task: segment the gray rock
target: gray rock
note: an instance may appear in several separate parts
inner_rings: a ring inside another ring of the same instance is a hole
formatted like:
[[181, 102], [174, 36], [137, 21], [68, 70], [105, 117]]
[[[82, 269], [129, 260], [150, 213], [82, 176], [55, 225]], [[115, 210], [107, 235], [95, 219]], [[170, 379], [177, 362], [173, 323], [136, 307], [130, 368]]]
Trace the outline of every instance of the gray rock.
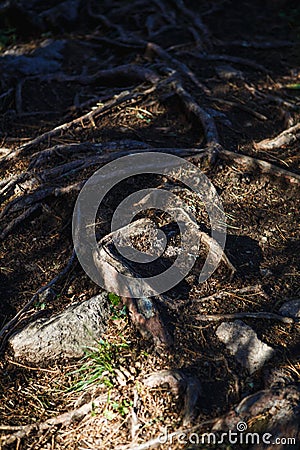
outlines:
[[257, 335], [253, 329], [240, 320], [236, 320], [235, 322], [223, 323], [218, 327], [216, 333], [219, 339], [225, 344], [227, 348], [242, 366], [248, 369], [251, 374], [261, 368], [267, 360], [271, 358], [274, 353], [274, 349], [273, 349], [258, 339]]
[[9, 343], [11, 349], [15, 360], [31, 364], [40, 365], [46, 365], [54, 361], [66, 358], [77, 358], [84, 355], [84, 349], [88, 346], [94, 346], [103, 334], [106, 329], [106, 325], [110, 312], [108, 301], [106, 293], [102, 293], [86, 301], [70, 306], [63, 312], [49, 319], [42, 318], [30, 324], [22, 330], [11, 337]]
[[4, 54], [0, 59], [0, 68], [6, 72], [14, 72], [29, 76], [53, 73], [61, 70], [61, 62], [63, 58], [62, 52], [66, 45], [66, 40], [53, 40], [49, 39], [42, 42], [39, 48], [28, 54], [20, 53], [19, 55], [18, 48], [12, 49]]
[[32, 56], [46, 59], [50, 60], [55, 60], [59, 61], [64, 59], [62, 53], [66, 46], [66, 40], [60, 40], [46, 39], [45, 41], [41, 42], [40, 46], [32, 52]]
[[24, 75], [36, 75], [52, 73], [57, 71], [61, 69], [61, 64], [56, 61], [52, 60], [48, 60], [44, 58], [38, 57], [32, 57], [20, 55], [15, 57], [11, 56], [4, 56], [2, 60], [4, 69], [9, 72], [18, 72]]
[[295, 299], [297, 300], [291, 300], [283, 304], [280, 309], [279, 312], [281, 315], [294, 318], [300, 318], [300, 299]]

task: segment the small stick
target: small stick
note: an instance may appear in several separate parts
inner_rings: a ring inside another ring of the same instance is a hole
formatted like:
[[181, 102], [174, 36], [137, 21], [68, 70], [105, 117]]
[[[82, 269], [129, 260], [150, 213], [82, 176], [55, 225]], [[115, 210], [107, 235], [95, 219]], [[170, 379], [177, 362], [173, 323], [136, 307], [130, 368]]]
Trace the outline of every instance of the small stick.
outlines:
[[212, 100], [219, 103], [235, 107], [248, 113], [252, 115], [258, 119], [264, 121], [268, 119], [267, 117], [261, 114], [249, 107], [240, 103], [227, 100], [213, 97]]
[[262, 286], [260, 285], [256, 285], [252, 286], [248, 286], [240, 289], [234, 289], [234, 290], [230, 292], [222, 290], [217, 292], [214, 294], [204, 297], [198, 299], [194, 299], [193, 302], [205, 302], [217, 300], [223, 298], [224, 296], [237, 295], [242, 295], [251, 293], [253, 295], [258, 294], [263, 297], [268, 299], [268, 297], [262, 290]]
[[9, 89], [5, 92], [0, 95], [0, 100], [1, 100], [13, 93], [13, 90], [15, 89], [11, 88]]
[[295, 322], [293, 318], [282, 316], [278, 314], [265, 312], [259, 312], [255, 313], [247, 312], [243, 312], [241, 313], [224, 314], [206, 315], [199, 315], [195, 316], [195, 319], [203, 321], [216, 321], [230, 319], [236, 319], [251, 318], [258, 319], [277, 320], [287, 324], [292, 324]]
[[223, 46], [230, 47], [236, 47], [251, 48], [264, 50], [281, 48], [292, 47], [296, 45], [295, 42], [284, 40], [278, 40], [269, 42], [261, 41], [263, 42], [257, 41], [235, 40], [231, 41], [218, 41], [217, 45], [220, 46], [225, 47]]

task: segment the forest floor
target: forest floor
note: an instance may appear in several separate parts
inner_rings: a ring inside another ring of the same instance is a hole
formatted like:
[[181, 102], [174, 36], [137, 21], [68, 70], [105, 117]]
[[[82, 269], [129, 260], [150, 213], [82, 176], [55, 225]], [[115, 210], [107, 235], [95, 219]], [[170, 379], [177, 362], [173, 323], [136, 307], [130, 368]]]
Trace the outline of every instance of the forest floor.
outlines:
[[[295, 3], [214, 0], [207, 2], [187, 1], [186, 6], [176, 1], [119, 1], [86, 4], [79, 21], [32, 31], [8, 18], [0, 56], [1, 83], [0, 100], [1, 179], [0, 184], [1, 218], [0, 249], [0, 328], [4, 327], [27, 303], [37, 291], [62, 271], [72, 254], [72, 214], [80, 184], [104, 163], [93, 147], [66, 151], [68, 145], [82, 143], [103, 144], [103, 155], [113, 160], [115, 150], [132, 148], [191, 149], [186, 158], [202, 170], [217, 189], [227, 218], [226, 254], [237, 270], [232, 279], [223, 263], [205, 283], [197, 284], [199, 260], [190, 275], [169, 293], [176, 306], [167, 310], [166, 322], [174, 341], [172, 349], [159, 352], [152, 341], [141, 336], [113, 296], [111, 321], [102, 346], [110, 346], [108, 353], [112, 369], [104, 384], [90, 382], [91, 372], [97, 365], [95, 354], [82, 361], [64, 361], [50, 367], [32, 367], [16, 362], [6, 346], [8, 335], [3, 334], [0, 385], [2, 448], [47, 449], [134, 449], [168, 429], [169, 433], [182, 428], [182, 398], [165, 386], [150, 389], [142, 383], [147, 374], [163, 369], [183, 369], [199, 379], [202, 391], [192, 422], [202, 432], [207, 429], [201, 424], [227, 414], [244, 398], [265, 388], [274, 367], [298, 383], [300, 379], [299, 323], [289, 324], [274, 320], [243, 319], [275, 353], [262, 369], [250, 375], [230, 354], [216, 336], [217, 321], [205, 322], [196, 318], [201, 314], [225, 314], [241, 312], [261, 312], [276, 313], [286, 301], [300, 298], [299, 167], [299, 130], [295, 130], [294, 138], [274, 146], [261, 143], [300, 123], [300, 11]], [[8, 332], [16, 331], [37, 317], [50, 317], [75, 302], [86, 300], [102, 290], [88, 278], [78, 263], [74, 264], [66, 276], [55, 285], [52, 301], [37, 298]], [[101, 396], [104, 400], [80, 420], [31, 430], [25, 437], [8, 439], [20, 426], [43, 422]], [[132, 192], [133, 184], [128, 182], [115, 191], [99, 213], [102, 237], [110, 231], [110, 218], [118, 202]], [[188, 198], [197, 219], [208, 230], [209, 224], [202, 207], [192, 195]], [[160, 186], [162, 177], [141, 177], [135, 180], [134, 188]], [[200, 158], [192, 149], [206, 149], [208, 155], [214, 146], [220, 149], [215, 158]], [[184, 445], [175, 441], [160, 448], [209, 448]], [[191, 103], [207, 113], [208, 123], [192, 109]], [[42, 134], [71, 121], [69, 126], [54, 133]], [[261, 425], [262, 417], [252, 418], [252, 426]], [[190, 94], [189, 101], [178, 90], [178, 85]], [[226, 444], [214, 448], [249, 448]], [[251, 157], [238, 160], [238, 153]], [[51, 148], [49, 155], [41, 152]]]

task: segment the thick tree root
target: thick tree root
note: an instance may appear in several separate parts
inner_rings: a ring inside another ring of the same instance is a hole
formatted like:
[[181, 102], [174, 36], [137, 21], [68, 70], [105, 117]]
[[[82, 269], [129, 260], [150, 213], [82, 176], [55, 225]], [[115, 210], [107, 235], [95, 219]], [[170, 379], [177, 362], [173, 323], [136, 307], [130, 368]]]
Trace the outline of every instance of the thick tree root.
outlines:
[[300, 139], [300, 123], [296, 124], [296, 125], [289, 128], [281, 133], [276, 137], [272, 139], [266, 139], [254, 144], [255, 150], [264, 150], [266, 151], [280, 148], [281, 147], [293, 144], [295, 142]]
[[150, 388], [154, 388], [167, 384], [174, 395], [184, 396], [184, 404], [182, 413], [183, 419], [183, 426], [189, 426], [196, 415], [195, 410], [202, 393], [201, 385], [199, 381], [196, 377], [187, 375], [181, 370], [176, 370], [163, 370], [147, 376], [143, 381], [144, 385]]
[[175, 92], [180, 98], [183, 102], [185, 107], [188, 112], [193, 114], [198, 119], [201, 124], [203, 128], [206, 139], [206, 146], [213, 146], [219, 143], [219, 138], [216, 126], [214, 120], [211, 115], [198, 105], [198, 104], [189, 93], [185, 90], [180, 82], [174, 81], [171, 85]]
[[[140, 236], [146, 234], [156, 234], [156, 229], [153, 222], [146, 219], [142, 219], [134, 222], [121, 229], [106, 236], [100, 242], [100, 251], [95, 253], [94, 259], [97, 269], [104, 279], [105, 285], [108, 290], [115, 291], [116, 284], [121, 286], [123, 285], [122, 276], [140, 278], [131, 265], [130, 266], [126, 263], [124, 258], [119, 256], [118, 252], [115, 249], [115, 241], [120, 245], [136, 236]], [[172, 345], [172, 339], [161, 317], [158, 309], [155, 303], [155, 298], [151, 298], [158, 295], [154, 290], [149, 287], [152, 296], [135, 299], [130, 290], [130, 285], [126, 289], [129, 294], [122, 296], [122, 300], [128, 308], [132, 321], [136, 326], [144, 337], [152, 336], [157, 347], [161, 346], [168, 347]]]
[[244, 66], [249, 67], [252, 69], [268, 74], [269, 72], [263, 65], [259, 64], [254, 61], [244, 58], [233, 56], [228, 55], [210, 54], [204, 54], [196, 53], [188, 51], [181, 51], [180, 53], [183, 55], [195, 58], [204, 61], [219, 61], [230, 62], [236, 64], [238, 64]]
[[130, 64], [131, 65], [123, 65], [112, 69], [100, 70], [92, 75], [74, 75], [76, 76], [68, 75], [63, 73], [40, 76], [37, 78], [41, 81], [47, 81], [45, 82], [53, 81], [65, 83], [75, 82], [84, 85], [90, 85], [100, 81], [105, 82], [112, 82], [119, 80], [128, 80], [128, 82], [149, 82], [152, 84], [158, 83], [160, 78], [155, 72], [142, 66]]

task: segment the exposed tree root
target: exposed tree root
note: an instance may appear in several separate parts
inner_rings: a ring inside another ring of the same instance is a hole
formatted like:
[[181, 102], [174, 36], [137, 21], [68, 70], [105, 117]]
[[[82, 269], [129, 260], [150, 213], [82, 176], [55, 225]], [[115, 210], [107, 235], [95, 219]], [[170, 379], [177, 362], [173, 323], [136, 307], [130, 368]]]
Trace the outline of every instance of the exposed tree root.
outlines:
[[219, 254], [223, 255], [221, 259], [230, 272], [230, 279], [233, 279], [232, 278], [236, 272], [236, 269], [224, 252], [218, 242], [206, 233], [204, 232], [199, 231], [199, 235], [202, 242], [203, 241], [207, 248], [211, 250], [216, 257], [217, 259]]
[[[125, 259], [119, 255], [115, 248], [115, 241], [117, 240], [121, 246], [122, 242], [145, 233], [156, 233], [156, 229], [152, 221], [145, 219], [140, 219], [104, 237], [100, 242], [100, 251], [95, 254], [94, 258], [97, 269], [102, 275], [106, 287], [113, 291], [116, 284], [122, 286], [122, 279], [118, 280], [119, 274], [129, 277], [140, 278], [140, 276], [134, 271], [133, 267], [126, 264]], [[172, 339], [165, 325], [162, 320], [154, 299], [149, 296], [135, 299], [131, 292], [130, 287], [128, 287], [128, 296], [123, 295], [122, 299], [128, 308], [133, 322], [145, 338], [151, 336], [157, 346], [170, 346], [172, 343]], [[149, 287], [153, 296], [157, 295], [154, 290]]]
[[10, 232], [28, 218], [33, 214], [40, 208], [40, 204], [39, 203], [32, 206], [27, 209], [21, 214], [9, 223], [0, 234], [0, 240], [1, 240], [5, 239]]
[[155, 84], [159, 81], [159, 77], [153, 70], [145, 68], [141, 66], [131, 64], [129, 65], [119, 66], [111, 69], [101, 70], [92, 75], [77, 75], [73, 76], [62, 73], [41, 76], [37, 77], [42, 81], [55, 81], [64, 83], [67, 82], [75, 82], [84, 85], [88, 85], [98, 82], [96, 81], [106, 82], [108, 81], [113, 83], [114, 81], [121, 80], [123, 84], [124, 81], [133, 82], [150, 82], [151, 84]]
[[115, 107], [130, 100], [134, 99], [141, 96], [149, 94], [152, 90], [147, 89], [144, 93], [129, 93], [128, 91], [124, 91], [108, 102], [104, 105], [102, 105], [79, 117], [71, 121], [58, 126], [51, 130], [42, 134], [6, 155], [0, 160], [0, 165], [3, 165], [3, 163], [25, 154], [27, 150], [31, 149], [34, 146], [36, 146], [55, 137], [68, 130], [75, 125], [79, 124], [82, 126], [86, 126], [90, 124], [94, 125], [94, 119], [102, 114], [106, 113]]
[[242, 313], [222, 314], [206, 315], [204, 314], [195, 316], [195, 319], [202, 321], [213, 321], [237, 319], [249, 318], [260, 319], [275, 320], [280, 321], [287, 324], [291, 324], [294, 323], [294, 319], [289, 317], [285, 317], [278, 314], [265, 312], [240, 312]]
[[[0, 218], [7, 217], [9, 214], [17, 212], [49, 197], [64, 195], [73, 191], [77, 192], [82, 187], [86, 180], [65, 187], [59, 188], [55, 186], [49, 186], [49, 182], [56, 182], [62, 178], [69, 176], [73, 176], [77, 173], [92, 166], [107, 163], [121, 157], [137, 153], [146, 152], [150, 150], [145, 144], [140, 143], [141, 148], [120, 151], [97, 156], [93, 156], [74, 161], [37, 173], [33, 171], [28, 172], [24, 172], [7, 182], [7, 184], [1, 191], [6, 202], [10, 197], [14, 195], [15, 189], [18, 185], [23, 193], [8, 203], [0, 214]], [[164, 152], [183, 157], [195, 155], [204, 154], [206, 150], [194, 148], [195, 149], [189, 149], [172, 148], [168, 149], [162, 148], [151, 148], [151, 151], [159, 153]], [[83, 144], [75, 144], [71, 146], [58, 146], [48, 150], [52, 153], [57, 148], [61, 148], [62, 151], [90, 149], [98, 150], [102, 148], [102, 144], [92, 144], [87, 143]], [[104, 144], [104, 148], [109, 148], [118, 147], [118, 143], [108, 143], [108, 147]], [[121, 141], [120, 148], [126, 148], [127, 144]], [[41, 152], [43, 158], [48, 156], [46, 149], [45, 153]]]
[[202, 83], [198, 80], [194, 73], [185, 64], [171, 56], [168, 52], [156, 44], [152, 43], [148, 43], [147, 46], [146, 54], [150, 55], [152, 51], [163, 60], [167, 63], [171, 64], [171, 66], [184, 76], [188, 78], [199, 88], [206, 94], [210, 94], [210, 90]]
[[192, 22], [196, 31], [196, 38], [197, 36], [196, 43], [201, 44], [203, 40], [204, 42], [207, 46], [211, 46], [211, 34], [208, 28], [206, 27], [201, 18], [198, 14], [196, 14], [187, 8], [183, 0], [177, 0], [173, 2], [175, 3], [175, 5], [179, 10], [188, 20]]
[[297, 110], [299, 109], [299, 105], [295, 102], [282, 98], [277, 95], [273, 95], [268, 92], [269, 93], [266, 93], [256, 88], [245, 83], [245, 87], [253, 96], [261, 101], [262, 98], [264, 101], [264, 103], [268, 103], [275, 104], [281, 107], [286, 108], [289, 110]]
[[[123, 303], [127, 306], [132, 323], [135, 325], [143, 337], [148, 338], [151, 336], [157, 348], [162, 347], [167, 348], [173, 345], [173, 340], [161, 318], [158, 310], [153, 299], [149, 298], [145, 298], [136, 300], [130, 297], [122, 297]], [[149, 318], [149, 309], [151, 309], [151, 314]], [[145, 311], [148, 310], [148, 318]]]
[[202, 108], [198, 104], [188, 92], [183, 88], [182, 84], [178, 81], [174, 81], [172, 84], [173, 89], [183, 102], [188, 112], [194, 114], [202, 125], [206, 139], [206, 146], [213, 146], [219, 143], [219, 139], [217, 129], [214, 120], [209, 113], [208, 113]]
[[55, 146], [39, 152], [35, 153], [31, 156], [30, 164], [28, 168], [29, 169], [37, 168], [48, 162], [50, 162], [52, 157], [57, 156], [63, 158], [65, 158], [71, 155], [83, 153], [84, 154], [91, 153], [102, 154], [103, 152], [107, 152], [125, 149], [140, 149], [151, 148], [150, 145], [140, 141], [126, 140], [122, 140], [120, 141], [115, 141], [104, 143], [99, 143], [95, 144], [91, 142], [86, 142], [77, 144], [61, 145], [55, 145]]
[[[255, 420], [256, 417], [263, 416], [267, 418], [267, 431], [272, 433], [273, 436], [281, 436], [296, 437], [296, 442], [299, 429], [298, 413], [299, 408], [300, 394], [299, 385], [291, 384], [283, 387], [267, 389], [255, 393], [243, 399], [236, 408], [217, 420], [212, 430], [221, 430], [236, 429], [237, 423], [241, 421]], [[284, 445], [279, 447], [283, 449]], [[254, 447], [255, 449], [260, 447]]]
[[242, 154], [235, 153], [224, 149], [219, 149], [218, 155], [220, 159], [226, 162], [234, 163], [240, 166], [245, 170], [249, 170], [252, 172], [258, 171], [264, 174], [277, 177], [282, 179], [286, 181], [291, 184], [298, 185], [300, 182], [300, 175], [294, 173], [281, 168], [275, 165], [265, 161]]
[[[183, 427], [176, 431], [163, 435], [163, 434], [140, 445], [134, 444], [118, 447], [118, 450], [146, 450], [157, 447], [164, 443], [176, 442], [176, 437], [180, 443], [180, 436], [186, 439], [194, 433], [198, 436], [200, 445], [202, 434], [204, 437], [202, 444], [206, 445], [206, 441], [207, 433], [228, 432], [228, 430], [236, 430], [238, 423], [254, 422], [264, 417], [266, 422], [265, 431], [266, 439], [273, 436], [280, 437], [293, 437], [296, 444], [299, 433], [299, 423], [298, 418], [299, 400], [300, 390], [295, 384], [291, 384], [279, 389], [273, 388], [260, 391], [243, 399], [236, 407], [227, 414], [222, 417], [207, 421], [201, 422], [193, 427], [187, 428]], [[260, 450], [261, 444], [253, 445], [253, 450]], [[278, 444], [278, 447], [282, 450], [286, 447], [286, 444]], [[205, 429], [206, 436], [199, 432]], [[273, 444], [266, 448], [271, 449]], [[253, 431], [249, 429], [249, 432]], [[217, 442], [217, 436], [215, 436]]]
[[212, 100], [218, 103], [224, 104], [227, 105], [232, 106], [248, 113], [249, 114], [262, 121], [265, 121], [269, 119], [265, 116], [266, 115], [261, 114], [249, 107], [241, 103], [234, 102], [223, 99], [213, 97]]
[[185, 397], [184, 398], [184, 405], [182, 414], [183, 416], [183, 426], [189, 426], [195, 417], [195, 409], [202, 392], [200, 382], [196, 377], [187, 375], [181, 370], [172, 370], [163, 370], [149, 375], [143, 380], [143, 384], [150, 388], [155, 388], [164, 385], [168, 385], [173, 394]]
[[[44, 422], [40, 422], [22, 426], [15, 427], [11, 427], [11, 430], [17, 430], [16, 432], [10, 435], [2, 437], [0, 442], [4, 445], [11, 445], [16, 441], [28, 436], [33, 432], [38, 436], [50, 428], [58, 426], [68, 426], [73, 423], [81, 420], [90, 413], [96, 408], [104, 404], [107, 400], [107, 395], [101, 395], [92, 400], [76, 409], [67, 412], [60, 415], [56, 417], [50, 418]], [[5, 427], [0, 426], [0, 430], [6, 431], [10, 431], [9, 427]]]
[[284, 40], [264, 41], [254, 41], [239, 40], [235, 40], [231, 41], [221, 41], [217, 44], [223, 47], [237, 47], [250, 48], [264, 50], [283, 48], [291, 47], [295, 45], [295, 43], [291, 41]]
[[244, 66], [249, 67], [255, 70], [259, 70], [261, 72], [268, 74], [269, 72], [265, 67], [260, 64], [259, 64], [254, 61], [244, 58], [227, 55], [211, 54], [204, 54], [196, 53], [188, 51], [181, 51], [180, 53], [187, 56], [204, 61], [222, 61], [229, 62], [237, 64]]
[[254, 144], [255, 149], [258, 150], [270, 150], [277, 149], [284, 146], [289, 145], [290, 145], [300, 139], [300, 122], [284, 131], [274, 138], [272, 139], [266, 139], [257, 143]]

